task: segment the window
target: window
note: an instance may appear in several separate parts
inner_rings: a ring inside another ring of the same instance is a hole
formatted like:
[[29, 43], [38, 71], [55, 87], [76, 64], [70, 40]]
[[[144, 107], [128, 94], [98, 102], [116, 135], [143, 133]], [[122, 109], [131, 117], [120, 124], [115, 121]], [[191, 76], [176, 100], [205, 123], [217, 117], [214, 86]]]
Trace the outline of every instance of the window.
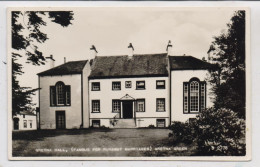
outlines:
[[137, 99], [137, 103], [136, 101], [137, 107], [137, 112], [145, 112], [145, 99]]
[[92, 82], [92, 91], [100, 91], [100, 82]]
[[24, 125], [24, 128], [27, 128], [27, 120], [25, 120], [23, 121]]
[[190, 112], [198, 112], [199, 110], [199, 83], [196, 81], [192, 81], [190, 84]]
[[136, 89], [139, 90], [145, 89], [145, 81], [136, 81]]
[[58, 83], [56, 87], [57, 95], [57, 105], [64, 105], [64, 100], [65, 102], [64, 95], [64, 84], [60, 83], [59, 84]]
[[163, 98], [157, 98], [156, 100], [157, 108], [157, 112], [164, 112], [165, 110], [165, 99]]
[[57, 82], [55, 86], [50, 86], [50, 106], [67, 106], [71, 105], [71, 90], [69, 85], [66, 85], [62, 82]]
[[205, 109], [206, 103], [206, 82], [202, 82], [198, 79], [197, 78], [193, 78], [188, 82], [184, 82], [183, 85], [183, 112], [186, 113], [197, 113]]
[[121, 90], [121, 82], [112, 82], [112, 90]]
[[92, 127], [100, 127], [100, 120], [92, 120]]
[[100, 100], [92, 100], [92, 113], [100, 113]]
[[156, 83], [156, 89], [165, 89], [165, 80], [157, 80]]
[[56, 104], [56, 92], [55, 88], [56, 90], [55, 86], [51, 86], [50, 89], [50, 97], [51, 95], [50, 100], [50, 104], [51, 106], [55, 106]]
[[160, 128], [165, 127], [165, 119], [157, 119], [156, 122], [156, 126], [158, 127], [162, 127]]
[[125, 88], [131, 88], [132, 86], [132, 82], [130, 81], [125, 81]]
[[201, 111], [205, 109], [205, 105], [206, 101], [205, 102], [206, 98], [205, 100], [206, 93], [205, 95], [206, 91], [205, 88], [206, 84], [205, 83], [201, 83], [200, 89], [201, 87], [200, 100], [200, 109]]
[[31, 129], [32, 127], [32, 120], [29, 120], [29, 125]]
[[120, 112], [121, 110], [121, 104], [120, 100], [112, 100], [112, 112]]
[[70, 96], [71, 89], [70, 91], [70, 86], [66, 86], [65, 89], [65, 95], [66, 97], [65, 102], [66, 100], [66, 105], [70, 105], [71, 99], [70, 101], [71, 94]]
[[184, 113], [188, 112], [188, 85], [186, 82], [184, 85]]

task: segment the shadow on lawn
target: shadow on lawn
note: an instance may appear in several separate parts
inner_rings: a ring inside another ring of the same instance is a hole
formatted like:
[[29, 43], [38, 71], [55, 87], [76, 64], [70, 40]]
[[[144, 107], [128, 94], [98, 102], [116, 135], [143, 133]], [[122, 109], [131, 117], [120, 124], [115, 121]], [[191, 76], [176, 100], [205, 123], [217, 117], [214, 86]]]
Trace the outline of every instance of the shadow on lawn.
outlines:
[[12, 140], [38, 140], [36, 141], [42, 140], [46, 137], [54, 137], [62, 135], [72, 135], [87, 134], [97, 132], [109, 132], [113, 130], [109, 129], [97, 129], [91, 128], [89, 129], [69, 129], [59, 130], [55, 129], [51, 130], [42, 130], [24, 131], [13, 131], [12, 134]]

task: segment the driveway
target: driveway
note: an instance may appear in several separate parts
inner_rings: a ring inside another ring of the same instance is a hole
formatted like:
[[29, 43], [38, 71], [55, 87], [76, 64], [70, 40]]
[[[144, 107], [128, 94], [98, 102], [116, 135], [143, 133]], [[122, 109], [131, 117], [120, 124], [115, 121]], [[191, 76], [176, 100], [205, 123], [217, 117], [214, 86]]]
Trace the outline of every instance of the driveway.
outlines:
[[170, 131], [167, 129], [82, 129], [80, 130], [49, 130], [31, 131], [13, 132], [13, 156], [74, 156], [143, 156], [150, 156], [152, 155], [146, 152], [151, 152], [157, 149], [163, 149], [160, 147], [164, 146], [164, 143], [169, 143], [168, 135]]

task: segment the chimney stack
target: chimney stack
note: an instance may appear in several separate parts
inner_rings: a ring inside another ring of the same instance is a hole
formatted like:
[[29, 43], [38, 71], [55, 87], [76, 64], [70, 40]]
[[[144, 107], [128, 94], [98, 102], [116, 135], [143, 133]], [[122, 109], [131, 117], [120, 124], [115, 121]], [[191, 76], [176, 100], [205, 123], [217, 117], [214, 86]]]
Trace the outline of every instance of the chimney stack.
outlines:
[[53, 68], [54, 68], [55, 58], [54, 60], [53, 55], [48, 56], [50, 57], [46, 57], [47, 63], [51, 64], [50, 65], [50, 69]]
[[64, 57], [64, 65], [66, 62], [66, 57]]
[[172, 55], [172, 47], [171, 40], [169, 40], [166, 50], [167, 51], [167, 55]]
[[90, 49], [91, 52], [90, 56], [89, 60], [90, 58], [90, 60], [95, 58], [96, 57], [98, 52], [97, 51], [95, 46], [93, 44]]
[[129, 43], [128, 50], [128, 55], [131, 59], [132, 57], [134, 52], [134, 48], [132, 44], [133, 43]]

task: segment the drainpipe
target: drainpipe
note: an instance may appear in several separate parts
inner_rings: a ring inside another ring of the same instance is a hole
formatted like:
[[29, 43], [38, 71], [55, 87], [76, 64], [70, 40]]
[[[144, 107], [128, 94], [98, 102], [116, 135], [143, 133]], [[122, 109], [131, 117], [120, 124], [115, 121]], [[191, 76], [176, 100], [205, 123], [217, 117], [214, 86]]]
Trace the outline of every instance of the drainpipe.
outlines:
[[83, 108], [83, 72], [81, 72], [81, 123], [80, 128], [83, 128], [83, 124], [85, 122], [83, 122], [84, 120], [83, 117], [84, 119], [83, 115], [84, 117], [83, 113], [84, 109]]

